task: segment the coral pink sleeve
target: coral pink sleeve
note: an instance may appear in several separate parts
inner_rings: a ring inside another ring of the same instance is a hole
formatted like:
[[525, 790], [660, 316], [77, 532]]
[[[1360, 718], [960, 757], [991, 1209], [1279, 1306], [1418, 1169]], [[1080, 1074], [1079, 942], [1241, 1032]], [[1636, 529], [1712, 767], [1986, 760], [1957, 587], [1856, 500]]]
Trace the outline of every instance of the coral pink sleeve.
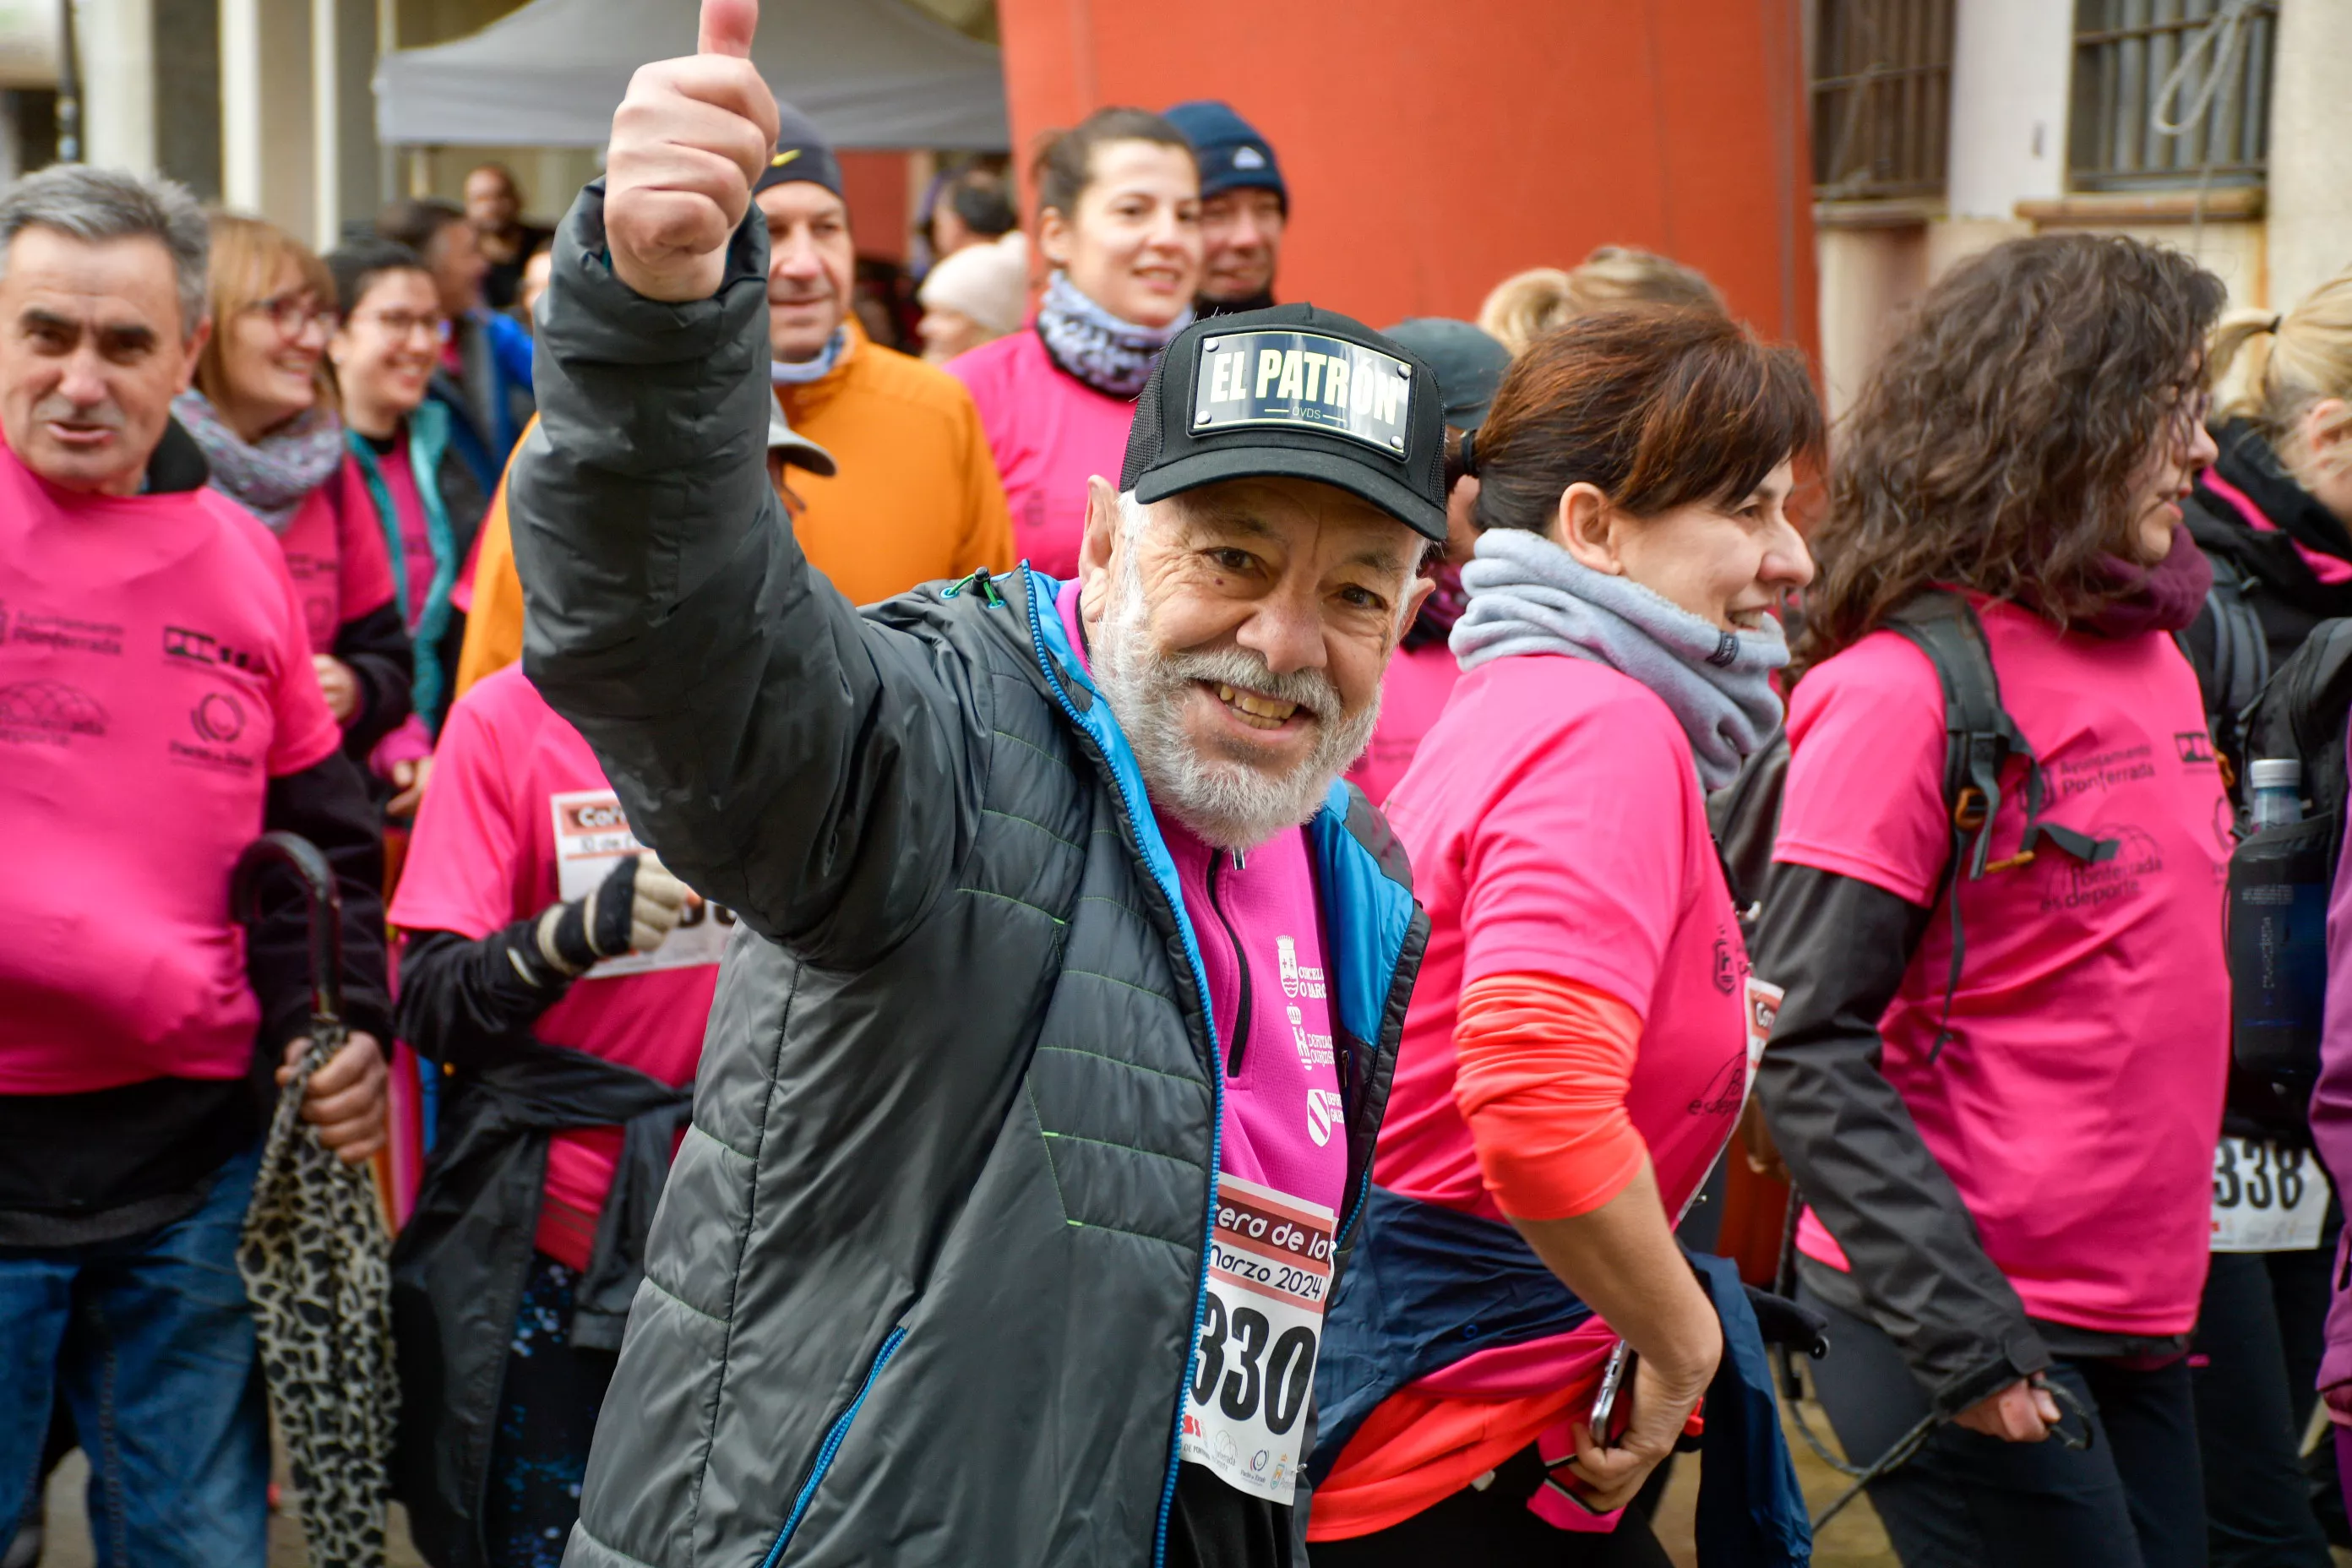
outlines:
[[1519, 973], [1486, 976], [1465, 986], [1457, 1004], [1455, 1100], [1473, 1136], [1486, 1189], [1507, 1215], [1538, 1221], [1573, 1217], [1601, 1207], [1631, 1184], [1641, 1169], [1648, 1151], [1625, 1106], [1643, 1021], [1633, 1007], [1600, 988], [1550, 975]]

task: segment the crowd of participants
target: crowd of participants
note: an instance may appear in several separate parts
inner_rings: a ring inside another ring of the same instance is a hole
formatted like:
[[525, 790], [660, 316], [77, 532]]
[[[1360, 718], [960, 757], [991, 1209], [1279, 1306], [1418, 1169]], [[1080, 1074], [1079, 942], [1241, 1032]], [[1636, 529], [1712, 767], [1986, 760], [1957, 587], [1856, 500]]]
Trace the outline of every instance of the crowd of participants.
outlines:
[[[2298, 814], [2341, 832], [2347, 684], [2308, 674], [2352, 599], [2352, 274], [2282, 313], [2221, 316], [2221, 285], [2182, 255], [2124, 237], [2018, 239], [1956, 267], [1910, 314], [1832, 447], [1801, 357], [1759, 341], [1692, 268], [1622, 247], [1504, 280], [1470, 321], [1360, 321], [1279, 300], [1290, 194], [1274, 147], [1225, 103], [1101, 110], [1045, 144], [1024, 227], [999, 169], [950, 171], [921, 204], [919, 359], [877, 341], [834, 151], [730, 48], [721, 5], [714, 52], [640, 73], [607, 163], [559, 233], [530, 226], [504, 169], [470, 174], [463, 203], [401, 202], [327, 255], [156, 180], [58, 167], [0, 195], [0, 809], [31, 868], [0, 952], [0, 1563], [38, 1563], [48, 1473], [79, 1444], [101, 1563], [260, 1563], [268, 1554], [269, 1427], [236, 1247], [270, 1101], [313, 1027], [304, 898], [289, 879], [234, 919], [229, 868], [264, 829], [310, 839], [341, 885], [347, 1047], [307, 1081], [303, 1115], [351, 1163], [412, 1141], [389, 1302], [402, 1411], [390, 1488], [436, 1568], [728, 1563], [1664, 1563], [1653, 1520], [1676, 1449], [1701, 1451], [1700, 1562], [1803, 1563], [1811, 1537], [1778, 1409], [1801, 1385], [1907, 1564], [2324, 1564], [2345, 1531], [2335, 1442], [2305, 1458], [2316, 1408], [2352, 1435], [2352, 1321], [2331, 1172], [2352, 1172], [2352, 1044], [2332, 997], [2313, 1060], [2268, 1073], [2243, 1052], [2223, 910], [2242, 839]], [[1706, 1241], [1732, 1163], [1794, 1189], [1779, 1277], [1746, 1281]], [[2314, 690], [2304, 777], [2281, 784], [2254, 715], [2284, 687]]]

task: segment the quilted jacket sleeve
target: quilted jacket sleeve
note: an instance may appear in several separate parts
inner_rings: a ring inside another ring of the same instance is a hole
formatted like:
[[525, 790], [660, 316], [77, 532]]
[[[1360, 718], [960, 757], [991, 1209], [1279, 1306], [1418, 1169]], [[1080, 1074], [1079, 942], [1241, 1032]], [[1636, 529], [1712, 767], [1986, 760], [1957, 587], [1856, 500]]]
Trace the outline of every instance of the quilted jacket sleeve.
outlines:
[[697, 890], [734, 909], [753, 930], [828, 963], [853, 965], [899, 940], [948, 885], [975, 827], [987, 731], [986, 687], [936, 630], [897, 630], [864, 617], [806, 562], [767, 477], [766, 236], [755, 211], [732, 240], [725, 280], [712, 299], [673, 305], [644, 300], [613, 276], [604, 244], [602, 183], [585, 190], [560, 233], [538, 341], [539, 422], [523, 441], [508, 484], [513, 549], [526, 595], [524, 667], [540, 691], [590, 740], [638, 836]]

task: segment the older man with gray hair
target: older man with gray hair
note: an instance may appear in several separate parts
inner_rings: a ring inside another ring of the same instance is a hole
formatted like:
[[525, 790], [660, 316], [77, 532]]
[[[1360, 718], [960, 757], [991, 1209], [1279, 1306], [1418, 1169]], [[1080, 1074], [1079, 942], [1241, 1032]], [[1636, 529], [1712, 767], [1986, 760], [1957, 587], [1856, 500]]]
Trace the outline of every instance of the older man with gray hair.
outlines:
[[260, 521], [186, 476], [160, 484], [158, 452], [207, 333], [204, 214], [179, 185], [87, 167], [55, 167], [0, 195], [0, 805], [21, 893], [0, 903], [0, 1544], [37, 1521], [43, 1436], [60, 1398], [91, 1460], [90, 1508], [102, 1561], [210, 1567], [265, 1561], [269, 1453], [252, 1319], [235, 1256], [277, 1074], [306, 1046], [310, 1014], [304, 902], [290, 880], [264, 883], [259, 919], [248, 931], [230, 910], [230, 872], [243, 848], [267, 828], [300, 833], [326, 853], [342, 886], [346, 1010], [358, 1043], [310, 1078], [305, 1113], [345, 1160], [363, 1160], [383, 1142], [384, 1068], [375, 1040], [389, 1037], [377, 836], [365, 793], [316, 682], [300, 609], [276, 542]]
[[857, 610], [808, 565], [760, 468], [767, 394], [763, 229], [751, 205], [777, 111], [748, 55], [755, 13], [744, 0], [704, 0], [702, 55], [642, 68], [616, 115], [607, 179], [572, 211], [541, 313], [541, 424], [520, 448], [510, 495], [529, 608], [526, 669], [596, 750], [635, 832], [703, 894], [737, 910], [687, 1134], [663, 1199], [566, 1561], [573, 1568], [727, 1563], [1303, 1564], [1303, 1478], [1323, 1303], [1350, 1247], [1425, 928], [1383, 823], [1339, 775], [1366, 741], [1384, 666], [1426, 590], [1418, 568], [1444, 531], [1439, 393], [1423, 364], [1358, 322], [1305, 305], [1234, 316], [1180, 335], [1140, 398], [1119, 484], [1094, 478], [1077, 578], [978, 574]]

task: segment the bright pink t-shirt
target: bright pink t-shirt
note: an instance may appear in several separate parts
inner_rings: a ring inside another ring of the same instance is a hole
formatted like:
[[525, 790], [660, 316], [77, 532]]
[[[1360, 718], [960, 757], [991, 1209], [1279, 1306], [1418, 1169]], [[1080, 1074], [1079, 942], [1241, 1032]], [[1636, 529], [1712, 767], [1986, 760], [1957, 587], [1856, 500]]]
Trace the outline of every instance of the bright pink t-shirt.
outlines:
[[1393, 656], [1382, 679], [1381, 711], [1368, 750], [1348, 774], [1375, 805], [1382, 805], [1407, 772], [1421, 743], [1433, 727], [1461, 678], [1461, 670], [1449, 647], [1442, 641], [1411, 649], [1401, 649]]
[[267, 781], [317, 765], [341, 741], [311, 669], [300, 606], [274, 539], [257, 519], [213, 491], [117, 499], [52, 489], [0, 447], [0, 821], [7, 824], [16, 894], [0, 901], [0, 1094], [85, 1093], [166, 1076], [218, 1080], [243, 1077], [252, 1060], [260, 1012], [246, 978], [244, 932], [228, 907], [232, 867], [262, 829]]
[[[519, 667], [510, 667], [481, 680], [453, 706], [440, 741], [432, 786], [424, 798], [389, 921], [402, 931], [446, 931], [477, 941], [558, 900], [556, 796], [611, 790], [585, 739], [544, 702]], [[583, 977], [541, 1016], [532, 1032], [539, 1039], [621, 1063], [673, 1085], [685, 1085], [695, 1074], [718, 974], [715, 963], [609, 978]], [[620, 1153], [623, 1134], [617, 1127], [559, 1132], [551, 1142], [545, 1192], [560, 1204], [590, 1217], [600, 1212]], [[575, 1268], [588, 1264], [587, 1239], [544, 1215], [535, 1245]]]
[[[1454, 1097], [1456, 1005], [1465, 986], [1489, 976], [1538, 973], [1592, 985], [1628, 1005], [1643, 1022], [1625, 1105], [1649, 1152], [1670, 1214], [1687, 1202], [1728, 1138], [1747, 1089], [1746, 953], [1706, 817], [1704, 795], [1684, 730], [1656, 694], [1614, 669], [1570, 656], [1499, 657], [1466, 673], [1384, 809], [1408, 853], [1431, 926], [1375, 1159], [1374, 1180], [1396, 1194], [1501, 1221]], [[1501, 1397], [1541, 1393], [1592, 1372], [1593, 1349], [1610, 1337], [1598, 1321], [1568, 1336], [1469, 1357], [1415, 1386], [1428, 1392]]]
[[[2208, 1259], [2212, 1152], [2219, 1134], [2228, 1051], [2228, 984], [2221, 931], [2231, 823], [2193, 672], [2168, 636], [2069, 634], [2004, 603], [1979, 606], [2003, 701], [2047, 771], [2046, 821], [2122, 843], [2115, 859], [2089, 867], [2046, 845], [2031, 863], [1960, 884], [1965, 965], [1950, 1014], [1954, 1037], [1930, 1064], [1950, 969], [1950, 919], [1937, 914], [1882, 1022], [1884, 1070], [1972, 1215], [1987, 1251], [2034, 1317], [2104, 1331], [2170, 1336], [2193, 1325]], [[1934, 900], [1950, 838], [1941, 784], [1947, 741], [1939, 684], [1928, 658], [1895, 633], [1879, 631], [1817, 667], [1796, 687], [1790, 723], [1792, 754], [1774, 858], [1863, 880], [1922, 906]], [[2021, 765], [2011, 766], [1995, 824], [1990, 859], [2016, 855], [2023, 834]], [[1843, 1255], [1811, 1213], [1798, 1237], [1806, 1256], [1843, 1268]]]
[[306, 627], [314, 650], [331, 653], [340, 627], [394, 600], [394, 584], [383, 534], [356, 458], [347, 453], [336, 473], [304, 500], [278, 540], [304, 608]]
[[1098, 475], [1118, 488], [1136, 405], [1094, 390], [1055, 366], [1033, 326], [959, 355], [944, 368], [965, 384], [974, 399], [1005, 494], [1015, 533], [1016, 554], [1050, 576], [1074, 577], [1086, 518], [1088, 478]]

